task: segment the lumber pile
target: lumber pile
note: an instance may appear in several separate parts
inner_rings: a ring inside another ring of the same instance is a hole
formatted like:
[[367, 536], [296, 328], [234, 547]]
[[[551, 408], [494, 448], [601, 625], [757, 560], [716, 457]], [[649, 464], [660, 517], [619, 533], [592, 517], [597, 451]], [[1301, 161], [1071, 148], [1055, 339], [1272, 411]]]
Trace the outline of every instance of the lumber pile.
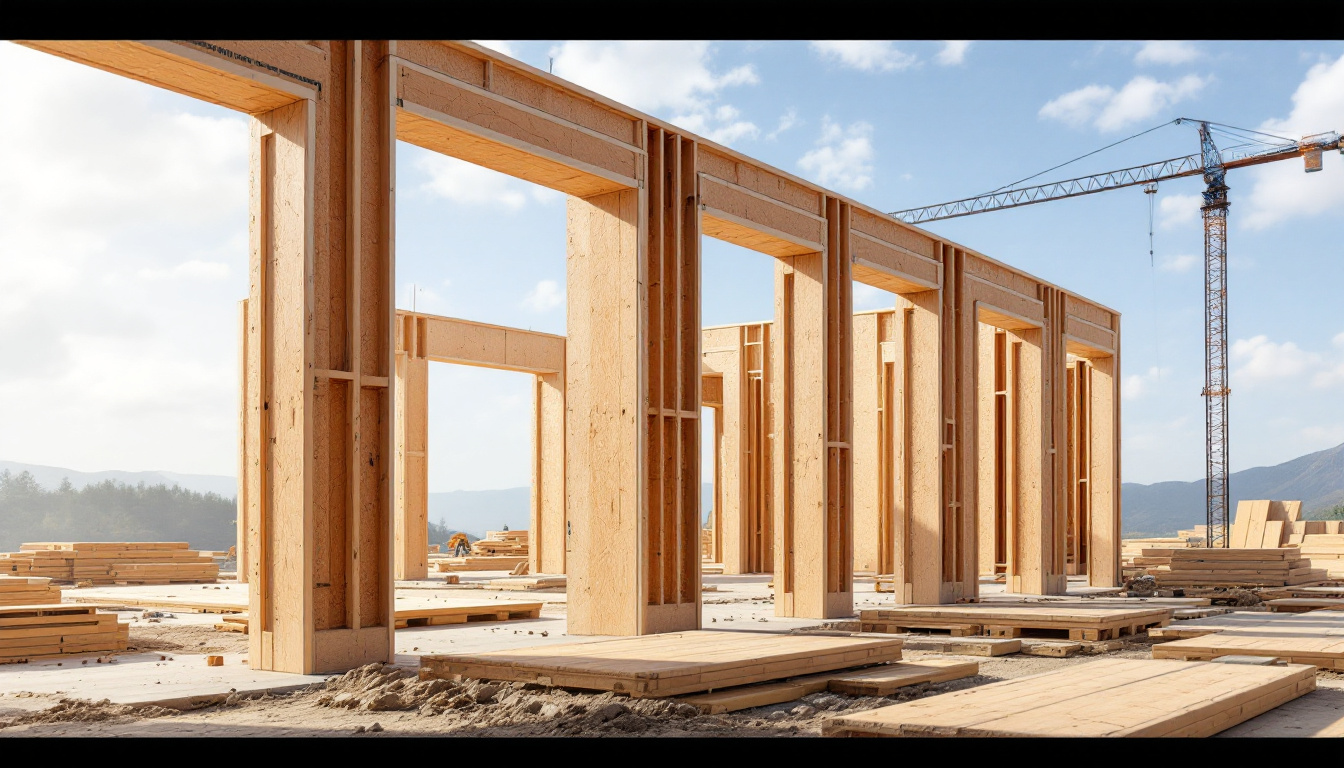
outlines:
[[1301, 517], [1302, 501], [1243, 500], [1239, 502], [1231, 529], [1230, 544], [1231, 548], [1267, 548], [1284, 546], [1289, 543], [1288, 539], [1294, 523], [1302, 522]]
[[469, 556], [463, 557], [457, 557], [437, 558], [432, 560], [438, 572], [475, 571], [512, 571], [519, 563], [528, 563], [528, 556]]
[[22, 662], [32, 659], [78, 653], [123, 651], [127, 649], [129, 625], [118, 622], [116, 614], [98, 612], [96, 606], [50, 604], [0, 607], [0, 664]]
[[0, 555], [0, 574], [29, 577], [44, 577], [60, 582], [88, 581], [96, 585], [119, 584], [159, 584], [216, 582], [220, 568], [211, 553], [190, 550], [187, 542], [34, 542], [21, 544], [20, 551]]
[[713, 561], [713, 529], [708, 527], [701, 527], [701, 550], [702, 560], [709, 561]]
[[[1318, 533], [1312, 532], [1302, 534], [1299, 547], [1304, 556], [1309, 557], [1314, 567], [1326, 569], [1329, 579], [1344, 579], [1344, 531], [1328, 533]], [[1344, 521], [1308, 521], [1302, 524], [1305, 529], [1317, 524], [1323, 528], [1327, 525], [1344, 527]]]
[[0, 607], [24, 605], [57, 604], [61, 603], [61, 589], [51, 584], [51, 579], [43, 577], [22, 577], [0, 576]]
[[505, 531], [487, 531], [485, 538], [478, 540], [471, 545], [472, 554], [478, 556], [506, 556], [527, 558], [529, 551], [529, 530], [507, 530]]
[[1190, 543], [1184, 537], [1160, 537], [1156, 538], [1139, 538], [1121, 539], [1121, 560], [1122, 574], [1126, 579], [1141, 575], [1145, 572], [1142, 566], [1137, 563], [1144, 549], [1163, 548], [1180, 548], [1189, 547]]
[[1146, 568], [1148, 574], [1154, 576], [1159, 587], [1279, 587], [1304, 584], [1324, 580], [1328, 572], [1312, 567], [1312, 561], [1303, 558], [1299, 547], [1274, 548], [1222, 548], [1146, 549], [1136, 562]]

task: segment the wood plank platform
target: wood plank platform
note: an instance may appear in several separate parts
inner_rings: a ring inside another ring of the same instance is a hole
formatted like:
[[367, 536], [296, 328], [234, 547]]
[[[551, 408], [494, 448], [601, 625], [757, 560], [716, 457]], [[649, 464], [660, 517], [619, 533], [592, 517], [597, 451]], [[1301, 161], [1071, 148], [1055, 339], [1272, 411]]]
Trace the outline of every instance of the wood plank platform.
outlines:
[[835, 716], [823, 724], [823, 735], [834, 736], [1168, 737], [1199, 737], [1212, 735], [1316, 689], [1315, 669], [1307, 665], [1252, 666], [1124, 659], [1102, 659], [1050, 672], [938, 695], [855, 714]]
[[529, 558], [525, 556], [481, 556], [472, 555], [463, 557], [430, 558], [438, 572], [487, 571], [511, 571], [519, 564], [528, 562]]
[[1070, 603], [1011, 604], [989, 602], [983, 603], [931, 606], [910, 606], [860, 611], [860, 631], [890, 633], [934, 630], [947, 632], [955, 637], [985, 635], [993, 637], [1063, 636], [1071, 640], [1104, 640], [1140, 632], [1149, 627], [1167, 625], [1171, 620], [1172, 608], [1155, 606], [1135, 607], [1111, 604], [1093, 606]]
[[459, 677], [540, 683], [544, 685], [622, 692], [638, 697], [673, 696], [900, 660], [902, 643], [899, 639], [773, 634], [702, 630], [471, 654], [422, 656], [420, 679]]
[[[481, 622], [504, 621], [539, 618], [543, 602], [477, 601], [436, 601], [432, 604], [413, 604], [409, 599], [399, 598], [394, 614], [395, 629], [412, 627], [441, 626]], [[249, 621], [246, 612], [227, 616], [213, 626], [217, 630], [247, 633]]]
[[1299, 664], [1310, 664], [1325, 670], [1344, 671], [1344, 611], [1314, 611], [1300, 614], [1266, 614], [1270, 619], [1260, 624], [1228, 629], [1210, 634], [1154, 645], [1152, 651], [1154, 659], [1207, 660], [1230, 655], [1268, 656]]
[[1275, 615], [1267, 612], [1234, 611], [1224, 614], [1175, 622], [1165, 627], [1153, 628], [1148, 631], [1149, 638], [1155, 640], [1171, 640], [1198, 637], [1226, 630], [1241, 629], [1263, 625], [1274, 620]]
[[1301, 613], [1319, 610], [1344, 610], [1344, 599], [1332, 598], [1280, 598], [1267, 601], [1263, 603], [1273, 612], [1286, 613]]
[[556, 576], [530, 576], [493, 579], [487, 582], [487, 588], [511, 591], [526, 591], [546, 589], [565, 588], [567, 584], [567, 578], [564, 574]]

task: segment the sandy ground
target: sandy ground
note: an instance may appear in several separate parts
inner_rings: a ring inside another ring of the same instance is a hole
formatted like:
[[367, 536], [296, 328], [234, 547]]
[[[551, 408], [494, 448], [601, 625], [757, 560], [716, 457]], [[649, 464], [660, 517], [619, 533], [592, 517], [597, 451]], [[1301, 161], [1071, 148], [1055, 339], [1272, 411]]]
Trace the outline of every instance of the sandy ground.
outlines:
[[[645, 699], [553, 689], [518, 683], [419, 681], [415, 672], [420, 654], [574, 642], [564, 631], [565, 597], [564, 592], [501, 592], [469, 584], [486, 576], [469, 578], [467, 589], [448, 589], [440, 582], [398, 583], [398, 595], [413, 594], [417, 600], [471, 599], [484, 601], [539, 600], [545, 603], [539, 620], [398, 630], [396, 665], [371, 665], [285, 694], [233, 694], [220, 703], [190, 711], [69, 699], [59, 693], [30, 693], [0, 684], [0, 736], [395, 736], [440, 735], [533, 736], [817, 736], [826, 717], [1096, 661], [1104, 656], [1082, 654], [1063, 659], [1020, 655], [986, 658], [906, 650], [906, 660], [939, 657], [978, 661], [980, 675], [947, 683], [912, 686], [887, 697], [859, 697], [820, 692], [787, 703], [710, 716], [674, 699]], [[247, 635], [213, 630], [217, 614], [175, 613], [144, 608], [121, 612], [122, 620], [131, 622], [131, 647], [158, 654], [230, 654], [230, 665], [247, 653]], [[708, 629], [786, 631], [819, 626], [818, 621], [775, 618], [765, 577], [705, 577], [721, 590], [704, 594], [703, 625]], [[1229, 731], [1226, 735], [1301, 735], [1315, 724], [1344, 719], [1344, 675], [1319, 674], [1318, 691]], [[1123, 648], [1103, 657], [1150, 658], [1150, 645], [1139, 635]], [[872, 585], [860, 585], [859, 608], [891, 602], [891, 596], [872, 592]]]

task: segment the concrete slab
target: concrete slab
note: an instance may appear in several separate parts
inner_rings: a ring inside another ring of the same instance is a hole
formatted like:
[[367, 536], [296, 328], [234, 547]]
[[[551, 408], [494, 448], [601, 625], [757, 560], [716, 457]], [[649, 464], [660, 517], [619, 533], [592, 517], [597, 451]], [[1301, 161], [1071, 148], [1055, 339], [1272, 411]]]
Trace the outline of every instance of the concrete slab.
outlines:
[[193, 709], [223, 701], [231, 693], [285, 692], [324, 681], [326, 676], [310, 676], [250, 670], [244, 662], [246, 654], [225, 654], [224, 666], [208, 667], [205, 655], [149, 652], [116, 655], [111, 663], [96, 663], [97, 654], [86, 654], [0, 667], [0, 707], [21, 698], [31, 701], [35, 697], [46, 697], [51, 705], [58, 698], [75, 698], [99, 701], [106, 699], [119, 704], [153, 704], [175, 709]]

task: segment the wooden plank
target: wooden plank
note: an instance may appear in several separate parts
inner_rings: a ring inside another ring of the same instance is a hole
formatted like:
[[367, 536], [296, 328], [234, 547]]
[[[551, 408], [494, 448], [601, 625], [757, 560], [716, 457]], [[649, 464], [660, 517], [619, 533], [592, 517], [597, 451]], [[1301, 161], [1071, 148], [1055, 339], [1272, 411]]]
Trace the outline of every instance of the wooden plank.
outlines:
[[1313, 664], [1325, 669], [1344, 670], [1344, 611], [1324, 610], [1297, 614], [1268, 614], [1264, 623], [1223, 629], [1214, 633], [1182, 639], [1154, 646], [1153, 657], [1161, 659], [1194, 659], [1205, 660], [1229, 655], [1272, 656], [1296, 663]]
[[855, 714], [834, 717], [823, 724], [823, 736], [1057, 736], [1110, 737], [1209, 736], [1315, 689], [1315, 670], [1307, 666], [1257, 667], [1120, 659], [1105, 659], [1050, 672], [930, 697]]
[[622, 692], [635, 696], [671, 696], [892, 661], [900, 658], [901, 640], [803, 635], [791, 636], [733, 632], [693, 631], [533, 648], [513, 649], [474, 654], [422, 656], [420, 673], [423, 678], [460, 676]]
[[703, 714], [719, 714], [792, 701], [809, 694], [826, 690], [831, 680], [829, 675], [824, 674], [791, 680], [733, 688], [695, 695], [679, 697], [678, 701], [695, 706]]
[[964, 678], [978, 674], [979, 662], [966, 662], [949, 659], [922, 659], [918, 661], [905, 661], [882, 665], [860, 671], [830, 676], [829, 690], [839, 693], [867, 696], [888, 696], [900, 688], [923, 683], [935, 683]]

